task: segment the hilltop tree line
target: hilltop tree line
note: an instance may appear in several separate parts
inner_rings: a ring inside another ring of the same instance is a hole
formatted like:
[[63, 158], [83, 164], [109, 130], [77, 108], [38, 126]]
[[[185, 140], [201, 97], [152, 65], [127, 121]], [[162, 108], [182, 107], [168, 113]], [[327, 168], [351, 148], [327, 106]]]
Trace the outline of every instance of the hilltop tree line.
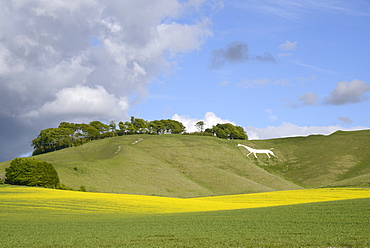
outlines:
[[[160, 120], [148, 121], [139, 118], [131, 117], [130, 121], [123, 122], [121, 121], [117, 124], [112, 120], [108, 125], [99, 121], [93, 121], [88, 124], [82, 123], [77, 123], [61, 122], [57, 128], [48, 128], [40, 131], [39, 135], [32, 141], [32, 145], [34, 148], [33, 155], [36, 155], [62, 149], [75, 146], [78, 146], [93, 140], [102, 139], [117, 136], [139, 134], [185, 134], [185, 128], [183, 124], [174, 120]], [[229, 123], [216, 125], [203, 131], [204, 122], [198, 122], [196, 125], [200, 130], [202, 134], [207, 134], [221, 138], [230, 139], [247, 139], [247, 135], [242, 127], [235, 126]]]
[[235, 126], [229, 123], [224, 123], [226, 124], [218, 124], [210, 128], [205, 129], [204, 133], [205, 132], [211, 133], [220, 138], [229, 139], [248, 139], [247, 135], [245, 131], [242, 127], [238, 126]]
[[36, 139], [32, 140], [32, 145], [35, 149], [32, 155], [35, 155], [62, 149], [69, 147], [78, 146], [93, 140], [102, 139], [117, 136], [137, 134], [179, 134], [185, 132], [185, 127], [180, 122], [173, 120], [155, 120], [149, 122], [139, 118], [131, 117], [131, 121], [124, 122], [120, 121], [118, 125], [112, 120], [109, 125], [98, 121], [93, 121], [88, 124], [82, 123], [61, 122], [57, 128], [48, 128], [40, 131], [40, 132]]

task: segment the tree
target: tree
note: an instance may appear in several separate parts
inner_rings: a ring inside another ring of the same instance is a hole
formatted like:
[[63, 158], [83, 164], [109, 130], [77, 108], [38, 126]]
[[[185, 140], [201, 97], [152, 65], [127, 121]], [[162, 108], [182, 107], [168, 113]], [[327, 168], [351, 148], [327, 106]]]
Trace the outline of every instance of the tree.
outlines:
[[135, 118], [133, 115], [131, 118], [131, 122], [133, 125], [135, 129], [135, 132], [138, 133], [145, 133], [147, 131], [148, 125], [147, 121], [144, 120], [139, 118]]
[[74, 130], [76, 130], [76, 126], [77, 126], [75, 123], [61, 122], [58, 127], [59, 128], [68, 128]]
[[[117, 130], [117, 124], [112, 120], [109, 125], [103, 123], [99, 121], [92, 121], [88, 124], [82, 123], [77, 123], [61, 122], [57, 128], [48, 128], [40, 131], [40, 134], [32, 142], [32, 146], [34, 147], [33, 156], [74, 146], [78, 146], [93, 140], [114, 137], [114, 135], [155, 133], [160, 134], [180, 134], [185, 132], [185, 126], [180, 122], [168, 119], [166, 120], [156, 120], [151, 122], [132, 116], [130, 122], [126, 121], [124, 124], [121, 120], [118, 124], [119, 130]], [[203, 130], [203, 126], [200, 122], [201, 130]]]
[[109, 126], [110, 129], [113, 134], [113, 137], [114, 135], [117, 131], [116, 123], [112, 120], [111, 119]]
[[185, 128], [182, 123], [179, 122], [174, 120], [166, 119], [168, 120], [155, 120], [148, 123], [149, 131], [150, 133], [165, 134], [179, 134], [184, 132], [185, 130]]
[[202, 131], [203, 133], [203, 127], [204, 129], [205, 123], [202, 121], [198, 121], [195, 125], [201, 133]]
[[165, 126], [163, 122], [161, 121], [155, 120], [150, 122], [149, 123], [149, 127], [150, 133], [163, 134], [165, 130]]
[[83, 123], [81, 124], [77, 124], [78, 127], [76, 131], [76, 136], [80, 139], [82, 138], [86, 140], [87, 141], [82, 140], [82, 142], [79, 142], [82, 144], [88, 141], [91, 141], [95, 139], [101, 138], [102, 134], [101, 136], [100, 131], [93, 126], [88, 124]]
[[163, 124], [164, 124], [166, 133], [171, 134], [179, 134], [185, 132], [185, 126], [181, 123], [175, 120], [171, 120], [170, 119], [166, 120], [162, 120]]
[[99, 121], [93, 121], [88, 124], [96, 129], [102, 134], [108, 131], [109, 131], [109, 126]]
[[125, 128], [125, 132], [129, 134], [133, 134], [135, 131], [135, 126], [130, 122], [126, 121], [124, 124]]
[[40, 133], [36, 139], [32, 140], [32, 144], [35, 150], [34, 149], [33, 155], [41, 154], [44, 153], [61, 149], [73, 146], [73, 140], [74, 130], [73, 130], [69, 128], [49, 128], [47, 129], [41, 130]]
[[224, 123], [226, 124], [216, 124], [218, 125], [212, 127], [212, 129], [206, 129], [206, 132], [209, 132], [215, 134], [217, 137], [227, 139], [248, 139], [248, 137], [245, 131], [242, 127], [238, 126], [235, 126], [229, 123]]
[[119, 131], [118, 134], [121, 135], [125, 134], [125, 125], [121, 120], [118, 124]]
[[32, 158], [15, 158], [10, 162], [10, 167], [6, 168], [6, 183], [17, 185], [36, 186], [41, 186], [45, 187], [54, 188], [59, 184], [59, 178], [58, 174], [53, 165], [44, 161], [39, 160]]

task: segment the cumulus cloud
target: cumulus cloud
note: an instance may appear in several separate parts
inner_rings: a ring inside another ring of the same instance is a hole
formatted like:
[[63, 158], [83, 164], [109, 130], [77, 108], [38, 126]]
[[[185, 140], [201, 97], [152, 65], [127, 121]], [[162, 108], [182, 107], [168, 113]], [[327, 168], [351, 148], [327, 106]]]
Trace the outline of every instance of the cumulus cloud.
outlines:
[[265, 53], [261, 55], [254, 55], [249, 53], [249, 49], [248, 45], [244, 42], [235, 41], [228, 44], [225, 48], [217, 49], [213, 50], [211, 59], [210, 64], [210, 69], [218, 69], [223, 67], [227, 63], [243, 63], [250, 60], [266, 62], [275, 62], [275, 58], [269, 53]]
[[[140, 1], [118, 0], [107, 1], [93, 0], [78, 0], [71, 2], [35, 0], [25, 1], [10, 0], [0, 2], [0, 114], [5, 123], [27, 123], [26, 129], [31, 136], [36, 136], [40, 129], [56, 125], [54, 116], [67, 121], [71, 118], [76, 121], [85, 121], [94, 118], [104, 121], [111, 119], [124, 119], [130, 106], [147, 95], [147, 83], [162, 73], [168, 72], [180, 54], [199, 49], [206, 39], [211, 36], [210, 21], [206, 14], [202, 13], [202, 6], [216, 8], [203, 1], [191, 1], [184, 3], [176, 0]], [[0, 161], [11, 158], [9, 149], [2, 146], [0, 150]], [[1, 140], [9, 144], [17, 139], [14, 135], [11, 139], [5, 138], [7, 130], [2, 128], [0, 135]], [[24, 154], [29, 148], [29, 141], [17, 150]], [[191, 21], [184, 21], [189, 12], [193, 12]]]
[[77, 86], [72, 88], [65, 88], [56, 93], [54, 101], [46, 102], [39, 110], [33, 110], [25, 114], [24, 117], [39, 118], [43, 118], [64, 119], [81, 121], [81, 116], [85, 117], [87, 121], [95, 118], [108, 120], [116, 118], [120, 116], [123, 119], [128, 119], [127, 112], [129, 105], [128, 100], [125, 98], [118, 99], [113, 94], [109, 94], [102, 86], [97, 86], [93, 88], [85, 86]]
[[327, 104], [337, 105], [341, 105], [353, 103], [356, 103], [364, 101], [368, 99], [365, 95], [366, 92], [370, 90], [370, 85], [367, 83], [363, 81], [356, 79], [350, 82], [346, 81], [339, 82], [336, 87], [332, 90], [328, 97], [324, 99]]
[[269, 126], [265, 128], [258, 128], [249, 126], [244, 128], [246, 131], [250, 140], [264, 139], [281, 138], [285, 137], [306, 136], [316, 134], [328, 135], [334, 132], [339, 130], [348, 131], [361, 130], [369, 128], [360, 126], [349, 128], [345, 128], [338, 125], [330, 126], [303, 126], [303, 127], [287, 122], [285, 122], [279, 126]]
[[197, 122], [202, 121], [205, 123], [205, 129], [208, 128], [212, 128], [212, 126], [219, 124], [230, 123], [234, 125], [236, 125], [235, 123], [229, 120], [220, 118], [221, 117], [216, 116], [216, 114], [212, 112], [207, 112], [204, 117], [203, 119], [191, 118], [190, 116], [184, 115], [179, 115], [177, 114], [173, 115], [172, 119], [181, 122], [186, 128], [186, 132], [197, 132], [198, 130], [195, 125]]

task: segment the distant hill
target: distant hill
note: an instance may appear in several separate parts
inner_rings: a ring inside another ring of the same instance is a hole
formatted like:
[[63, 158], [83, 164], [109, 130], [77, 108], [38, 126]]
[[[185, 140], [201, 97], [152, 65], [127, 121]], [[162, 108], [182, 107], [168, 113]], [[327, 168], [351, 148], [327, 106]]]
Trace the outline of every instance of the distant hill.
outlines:
[[304, 187], [349, 186], [355, 186], [370, 187], [370, 130], [363, 130], [359, 131], [338, 131], [328, 136], [318, 135], [313, 135], [306, 137], [300, 137], [276, 139], [261, 141], [253, 141], [256, 145], [261, 146], [274, 147], [282, 160], [281, 164], [273, 164], [269, 166], [261, 164], [261, 167], [270, 172], [281, 176]]
[[[83, 145], [36, 156], [36, 158], [52, 163], [57, 170], [62, 183], [77, 190], [84, 185], [88, 191], [138, 194], [183, 197], [188, 197], [231, 194], [330, 186], [370, 186], [370, 131], [364, 131], [344, 132], [340, 131], [328, 136], [314, 135], [307, 137], [301, 137], [253, 141], [243, 140], [226, 140], [213, 137], [188, 135], [129, 135], [94, 141]], [[279, 158], [268, 159], [264, 154], [258, 154], [258, 160], [252, 156], [246, 157], [248, 151], [241, 147], [237, 147], [238, 142], [256, 148], [265, 149], [274, 148], [274, 152]], [[10, 162], [1, 162], [0, 167], [0, 173], [4, 173]]]

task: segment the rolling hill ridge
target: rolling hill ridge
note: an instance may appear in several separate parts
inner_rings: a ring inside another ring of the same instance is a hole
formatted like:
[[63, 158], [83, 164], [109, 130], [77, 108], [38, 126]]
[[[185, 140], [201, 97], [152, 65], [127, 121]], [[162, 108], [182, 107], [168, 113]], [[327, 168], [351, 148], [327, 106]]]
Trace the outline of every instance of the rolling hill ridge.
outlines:
[[[101, 140], [97, 140], [83, 145], [36, 156], [36, 158], [52, 163], [58, 172], [61, 182], [70, 187], [78, 189], [83, 185], [89, 191], [183, 197], [191, 197], [260, 192], [316, 187], [337, 186], [370, 186], [370, 152], [368, 148], [370, 144], [370, 130], [346, 132], [339, 131], [329, 136], [317, 135], [312, 136], [264, 140], [226, 140], [213, 137], [186, 135], [136, 135], [122, 136]], [[274, 148], [274, 153], [279, 157], [269, 159], [263, 154], [258, 154], [258, 160], [252, 156], [246, 157], [248, 151], [241, 147], [237, 147], [238, 142], [259, 149], [265, 149]], [[0, 166], [0, 173], [4, 173], [5, 168], [9, 166], [9, 162], [2, 162]]]

